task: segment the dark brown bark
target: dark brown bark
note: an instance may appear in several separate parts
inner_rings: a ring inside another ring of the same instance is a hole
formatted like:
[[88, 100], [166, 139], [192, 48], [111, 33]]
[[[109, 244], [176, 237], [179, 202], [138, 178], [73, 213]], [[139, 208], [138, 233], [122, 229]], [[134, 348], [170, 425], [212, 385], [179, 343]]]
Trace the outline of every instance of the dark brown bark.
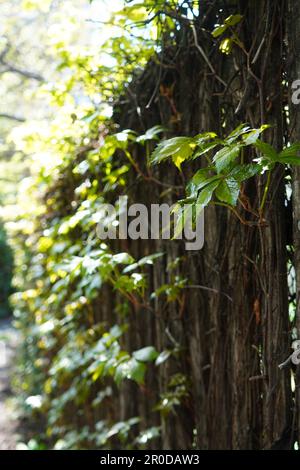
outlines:
[[[287, 24], [288, 34], [288, 53], [287, 62], [289, 66], [289, 83], [290, 113], [291, 117], [290, 134], [292, 142], [300, 141], [300, 136], [299, 105], [292, 102], [292, 94], [293, 92], [292, 83], [300, 78], [300, 4], [295, 0], [289, 0], [289, 7]], [[294, 263], [296, 274], [297, 283], [296, 298], [296, 323], [299, 339], [300, 333], [300, 292], [299, 288], [300, 276], [300, 232], [299, 228], [300, 214], [300, 169], [296, 167], [293, 171], [293, 222], [294, 244]], [[298, 440], [300, 437], [300, 415], [299, 411], [300, 403], [300, 368], [298, 365], [296, 375], [296, 406], [297, 414], [295, 417], [295, 428], [298, 429]]]
[[[152, 310], [142, 307], [133, 310], [130, 315], [130, 327], [125, 345], [130, 351], [153, 343], [159, 351], [175, 346], [174, 341], [179, 344], [182, 352], [159, 368], [150, 371], [144, 388], [125, 383], [119, 394], [119, 419], [127, 419], [137, 414], [141, 416], [143, 427], [161, 423], [162, 439], [154, 445], [165, 449], [186, 449], [195, 446], [200, 449], [256, 449], [269, 448], [289, 429], [288, 438], [293, 446], [293, 407], [289, 369], [279, 370], [278, 366], [289, 354], [290, 329], [288, 307], [284, 172], [281, 166], [273, 171], [267, 203], [261, 220], [239, 206], [240, 218], [253, 222], [252, 226], [244, 224], [232, 213], [223, 208], [210, 207], [205, 213], [206, 225], [205, 246], [199, 253], [186, 252], [180, 242], [130, 241], [127, 248], [137, 258], [163, 250], [165, 254], [149, 272], [150, 291], [173, 281], [168, 264], [180, 256], [181, 262], [178, 274], [189, 279], [192, 287], [184, 289], [178, 300], [172, 303], [157, 299], [152, 304]], [[212, 64], [219, 78], [214, 75], [195, 45], [194, 37], [190, 27], [183, 24], [175, 46], [166, 47], [162, 60], [168, 67], [151, 63], [140, 77], [133, 81], [126, 106], [122, 105], [114, 117], [122, 128], [132, 128], [139, 132], [159, 123], [166, 125], [173, 135], [194, 135], [204, 131], [229, 132], [241, 122], [248, 122], [255, 128], [267, 122], [273, 125], [266, 138], [279, 150], [283, 147], [286, 130], [282, 110], [286, 103], [282, 92], [285, 2], [280, 0], [266, 0], [259, 2], [239, 1], [229, 13], [243, 13], [244, 19], [240, 35], [247, 53], [235, 47], [231, 55], [224, 57], [213, 44], [213, 39], [196, 26], [198, 40]], [[161, 393], [166, 392], [170, 378], [176, 372], [187, 376], [190, 392], [176, 409], [176, 414], [160, 415], [152, 411]], [[147, 180], [133, 172], [130, 184], [130, 201], [148, 203], [160, 201], [166, 188]], [[198, 164], [186, 164], [182, 175], [169, 163], [153, 169], [154, 178], [164, 184], [183, 185]], [[258, 208], [262, 200], [265, 181], [264, 175], [242, 188], [253, 207]], [[163, 201], [173, 202], [183, 195], [175, 186]], [[134, 149], [134, 158], [145, 172], [145, 156]], [[210, 12], [212, 24], [218, 21], [220, 0]], [[229, 84], [226, 91], [218, 78]], [[295, 198], [297, 194], [297, 171], [295, 182]], [[296, 233], [296, 248], [300, 242]], [[152, 100], [153, 90], [158, 90]], [[137, 104], [141, 112], [136, 114]]]

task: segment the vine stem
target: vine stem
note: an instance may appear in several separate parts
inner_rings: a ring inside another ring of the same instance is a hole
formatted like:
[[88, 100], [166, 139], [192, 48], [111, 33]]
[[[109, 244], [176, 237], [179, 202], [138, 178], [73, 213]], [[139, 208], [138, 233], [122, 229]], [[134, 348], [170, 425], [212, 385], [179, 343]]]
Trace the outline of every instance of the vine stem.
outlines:
[[267, 201], [267, 196], [269, 191], [271, 179], [271, 171], [268, 171], [268, 174], [266, 184], [264, 190], [264, 192], [261, 204], [259, 210], [260, 215], [262, 215], [264, 207], [265, 207], [266, 199]]
[[234, 214], [240, 221], [243, 225], [254, 226], [258, 225], [260, 224], [255, 222], [244, 220], [242, 217], [238, 212], [238, 211], [228, 204], [225, 203], [212, 201], [212, 204], [219, 206], [225, 207], [234, 213]]

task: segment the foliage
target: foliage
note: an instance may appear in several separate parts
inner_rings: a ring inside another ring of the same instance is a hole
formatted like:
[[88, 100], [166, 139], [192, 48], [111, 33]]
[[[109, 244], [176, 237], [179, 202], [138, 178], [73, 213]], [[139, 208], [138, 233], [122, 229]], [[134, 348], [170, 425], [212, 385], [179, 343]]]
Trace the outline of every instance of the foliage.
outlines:
[[[195, 160], [205, 156], [205, 166], [201, 165], [186, 186], [186, 199], [179, 201], [177, 210], [184, 215], [182, 206], [187, 202], [196, 206], [200, 211], [211, 202], [216, 204], [220, 203], [229, 207], [233, 207], [237, 205], [243, 183], [255, 175], [268, 175], [263, 197], [257, 212], [261, 217], [269, 188], [270, 174], [276, 164], [287, 165], [300, 165], [300, 158], [298, 154], [300, 147], [299, 143], [290, 145], [279, 152], [269, 144], [261, 140], [260, 135], [270, 126], [264, 125], [257, 129], [251, 129], [247, 124], [241, 124], [226, 137], [222, 139], [212, 132], [197, 135], [193, 137], [174, 137], [159, 143], [150, 158], [151, 164], [158, 164], [171, 157], [174, 164], [180, 169], [183, 163], [190, 160]], [[252, 154], [252, 159], [249, 163], [245, 162], [245, 153], [251, 148], [257, 151]], [[182, 223], [178, 222], [178, 226], [182, 227]]]
[[[125, 421], [118, 420], [117, 412], [106, 413], [106, 409], [113, 409], [117, 390], [129, 382], [142, 391], [149, 371], [162, 366], [179, 350], [158, 351], [152, 344], [147, 343], [128, 351], [126, 347], [126, 336], [131, 326], [130, 312], [143, 303], [149, 309], [152, 299], [147, 280], [147, 272], [163, 253], [153, 253], [139, 259], [98, 238], [96, 228], [102, 216], [101, 207], [103, 202], [114, 202], [119, 194], [126, 193], [127, 175], [135, 165], [131, 151], [132, 145], [136, 145], [144, 152], [149, 152], [149, 148], [165, 129], [158, 124], [140, 135], [130, 130], [119, 130], [109, 117], [112, 103], [123, 93], [136, 70], [136, 63], [141, 69], [154, 54], [158, 31], [162, 27], [161, 20], [146, 28], [140, 36], [141, 24], [150, 11], [156, 12], [156, 2], [149, 2], [149, 12], [141, 5], [129, 6], [115, 13], [107, 24], [107, 29], [115, 34], [103, 42], [100, 54], [96, 54], [92, 46], [88, 52], [82, 47], [76, 47], [57, 35], [49, 48], [56, 66], [55, 75], [58, 79], [42, 85], [39, 91], [52, 107], [38, 124], [31, 120], [13, 130], [11, 137], [14, 144], [29, 160], [30, 174], [20, 187], [17, 204], [18, 214], [10, 228], [15, 250], [18, 255], [15, 281], [18, 291], [13, 297], [16, 325], [23, 333], [19, 374], [15, 381], [27, 413], [32, 417], [48, 416], [44, 431], [26, 445], [31, 449], [42, 448], [45, 442], [56, 449], [100, 448], [121, 445], [129, 448], [145, 446], [160, 435], [160, 426], [145, 427], [135, 415]], [[112, 313], [114, 319], [101, 320], [97, 314], [108, 288], [118, 300]], [[137, 32], [133, 38], [132, 31], [124, 34], [131, 24]], [[173, 23], [169, 18], [164, 20], [167, 28], [172, 28]], [[111, 53], [111, 64], [102, 59]], [[170, 300], [176, 301], [178, 290]]]
[[7, 316], [11, 313], [9, 302], [9, 297], [12, 292], [12, 288], [13, 264], [13, 255], [10, 247], [8, 244], [6, 233], [3, 225], [1, 222], [0, 227], [0, 261], [1, 259], [0, 268], [0, 318]]
[[[103, 219], [102, 203], [115, 203], [120, 195], [128, 194], [134, 183], [146, 180], [161, 185], [151, 173], [150, 165], [174, 163], [187, 194], [177, 202], [177, 210], [184, 219], [184, 204], [190, 203], [200, 210], [211, 204], [226, 206], [245, 222], [238, 209], [248, 209], [258, 225], [263, 223], [272, 170], [279, 166], [299, 165], [299, 144], [289, 145], [280, 151], [261, 138], [269, 126], [254, 128], [242, 123], [224, 138], [211, 131], [190, 136], [177, 136], [159, 123], [141, 131], [118, 128], [113, 114], [130, 95], [139, 118], [142, 112], [129, 87], [136, 77], [141, 77], [148, 63], [159, 64], [165, 49], [172, 48], [181, 25], [198, 12], [193, 1], [189, 12], [177, 2], [158, 2], [150, 0], [142, 3], [127, 2], [124, 8], [118, 8], [107, 21], [101, 38], [93, 31], [93, 42], [75, 43], [81, 22], [74, 29], [69, 25], [67, 38], [58, 34], [50, 35], [47, 49], [53, 69], [34, 97], [44, 97], [46, 110], [40, 120], [31, 119], [11, 132], [11, 142], [18, 150], [17, 155], [26, 156], [31, 173], [22, 182], [16, 203], [17, 215], [10, 227], [16, 258], [15, 285], [18, 291], [12, 297], [17, 325], [24, 338], [21, 348], [22, 360], [16, 382], [25, 411], [32, 417], [47, 417], [40, 436], [29, 440], [23, 447], [40, 450], [47, 445], [55, 449], [114, 448], [148, 448], [160, 438], [161, 424], [176, 417], [184, 406], [188, 409], [193, 388], [185, 368], [178, 370], [178, 360], [186, 352], [185, 361], [191, 362], [186, 346], [173, 337], [169, 330], [169, 317], [165, 329], [169, 345], [155, 346], [150, 334], [144, 337], [134, 330], [147, 310], [162, 321], [169, 304], [175, 305], [176, 321], [182, 317], [187, 288], [207, 288], [191, 285], [190, 280], [179, 272], [184, 257], [173, 258], [160, 251], [138, 256], [125, 244], [99, 239], [96, 225]], [[134, 413], [127, 418], [121, 417], [119, 396], [124, 390], [147, 401], [149, 396], [155, 403], [148, 423]], [[234, 14], [215, 26], [211, 34], [216, 40], [226, 33], [221, 43], [220, 50], [229, 54], [233, 44], [242, 47], [236, 32], [243, 20], [242, 14]], [[260, 178], [265, 186], [258, 208], [245, 204], [245, 191], [249, 178]], [[149, 275], [160, 261], [168, 273], [168, 283], [154, 284]], [[158, 372], [163, 371], [164, 382], [153, 392], [151, 386]], [[181, 198], [179, 187], [166, 186], [160, 196], [171, 193]], [[39, 2], [27, 1], [23, 3], [29, 11], [40, 10]], [[55, 18], [63, 25], [64, 5]], [[187, 167], [193, 171], [186, 182], [185, 171]], [[9, 273], [2, 284], [9, 286]], [[3, 251], [9, 257], [4, 240]]]

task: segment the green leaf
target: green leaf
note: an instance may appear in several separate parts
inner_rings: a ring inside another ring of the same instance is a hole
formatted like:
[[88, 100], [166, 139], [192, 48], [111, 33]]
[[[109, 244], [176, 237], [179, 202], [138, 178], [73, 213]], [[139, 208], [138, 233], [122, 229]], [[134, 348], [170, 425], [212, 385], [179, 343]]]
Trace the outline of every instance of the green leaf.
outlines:
[[278, 163], [285, 164], [285, 165], [290, 164], [288, 165], [293, 165], [297, 166], [300, 165], [300, 157], [296, 156], [292, 157], [292, 156], [290, 157], [286, 157], [279, 159], [278, 158]]
[[137, 3], [131, 6], [126, 6], [121, 10], [114, 13], [114, 16], [118, 16], [117, 15], [125, 17], [126, 20], [129, 20], [133, 22], [141, 22], [147, 18], [148, 14], [148, 12], [146, 8], [144, 3]]
[[133, 273], [130, 277], [125, 275], [119, 275], [115, 281], [114, 282], [114, 288], [124, 292], [133, 292], [133, 291], [143, 287], [144, 285], [144, 279], [142, 274], [138, 273]]
[[298, 152], [300, 151], [300, 143], [295, 143], [287, 147], [280, 152], [277, 159], [278, 162], [283, 164], [300, 165], [300, 156], [298, 156]]
[[123, 330], [119, 325], [115, 325], [110, 329], [109, 334], [113, 339], [117, 339], [121, 337], [124, 331]]
[[229, 144], [230, 144], [234, 141], [240, 136], [246, 133], [250, 130], [250, 128], [247, 124], [243, 123], [236, 128], [226, 137], [225, 142]]
[[235, 145], [233, 146], [227, 146], [218, 151], [215, 155], [213, 159], [214, 162], [216, 166], [216, 168], [218, 172], [219, 173], [231, 164], [238, 156], [239, 155], [241, 146], [239, 145]]
[[153, 361], [157, 358], [158, 354], [158, 353], [154, 347], [152, 346], [148, 346], [133, 352], [133, 356], [137, 361], [144, 362], [149, 362]]
[[232, 39], [227, 37], [222, 40], [219, 47], [219, 50], [223, 53], [227, 55], [232, 51], [232, 48], [234, 43]]
[[135, 270], [139, 267], [146, 265], [153, 265], [153, 261], [163, 256], [165, 254], [162, 252], [158, 252], [160, 253], [155, 253], [151, 255], [146, 256], [142, 258], [137, 262], [130, 265], [125, 268], [124, 268], [123, 272], [124, 274]]
[[225, 19], [224, 23], [228, 26], [234, 26], [240, 22], [242, 20], [243, 16], [239, 14], [234, 14], [236, 15], [231, 15]]
[[174, 207], [173, 212], [177, 214], [177, 217], [175, 221], [174, 234], [173, 239], [177, 239], [183, 231], [185, 222], [187, 207], [188, 206], [180, 206], [180, 204], [176, 204], [175, 209]]
[[146, 366], [143, 362], [137, 361], [134, 357], [130, 358], [127, 353], [124, 353], [124, 357], [122, 357], [116, 365], [113, 376], [116, 383], [119, 385], [123, 379], [127, 378], [135, 381], [140, 384], [144, 382], [144, 378], [146, 370]]
[[174, 238], [177, 238], [178, 236], [182, 231], [185, 227], [189, 228], [193, 225], [193, 220], [196, 214], [195, 211], [197, 208], [194, 203], [188, 202], [188, 204], [184, 204], [181, 208], [179, 217], [176, 221], [175, 232]]
[[225, 202], [233, 206], [235, 206], [237, 202], [238, 197], [240, 190], [240, 186], [238, 182], [233, 178], [227, 178], [226, 180], [222, 181], [219, 185], [216, 190], [216, 196], [220, 201]]
[[140, 433], [135, 440], [137, 444], [144, 446], [147, 444], [152, 440], [159, 437], [161, 433], [160, 427], [156, 426], [149, 428], [144, 431], [141, 431]]
[[120, 385], [123, 379], [128, 378], [129, 371], [130, 369], [129, 365], [131, 360], [130, 356], [126, 353], [123, 358], [122, 356], [121, 358], [116, 365], [113, 376], [115, 381], [117, 385]]
[[123, 143], [123, 142], [134, 141], [136, 140], [136, 132], [130, 129], [126, 129], [113, 135], [114, 139], [115, 137], [117, 141]]
[[243, 165], [238, 165], [230, 172], [230, 176], [234, 177], [234, 179], [240, 183], [250, 178], [259, 173], [262, 169], [261, 165], [255, 164], [247, 164]]
[[197, 159], [196, 158], [203, 155], [211, 150], [216, 147], [219, 143], [219, 142], [214, 141], [216, 142], [208, 142], [204, 144], [202, 144], [198, 150], [194, 153], [193, 158], [193, 159]]
[[204, 132], [206, 133], [198, 134], [194, 137], [195, 142], [199, 145], [201, 145], [207, 141], [207, 140], [214, 139], [218, 136], [217, 135], [215, 132]]
[[295, 143], [287, 147], [280, 152], [279, 154], [279, 158], [283, 158], [293, 156], [297, 156], [297, 152], [299, 152], [300, 150], [300, 143]]
[[152, 164], [156, 164], [172, 156], [173, 158], [180, 157], [184, 159], [188, 158], [192, 155], [194, 148], [190, 145], [193, 144], [193, 139], [189, 137], [176, 137], [160, 142], [152, 154], [150, 160]]
[[216, 38], [223, 34], [226, 30], [227, 30], [228, 26], [224, 24], [218, 26], [211, 32], [213, 33], [211, 33], [214, 38]]
[[254, 144], [255, 147], [268, 159], [274, 162], [275, 161], [277, 161], [278, 157], [278, 155], [275, 149], [269, 144], [260, 140], [261, 139], [257, 139]]
[[[225, 19], [224, 24], [219, 25], [215, 27], [215, 28], [211, 33], [214, 38], [216, 38], [220, 36], [230, 27], [234, 26], [240, 22], [243, 17], [242, 15], [237, 14], [235, 15], [231, 15]], [[227, 38], [227, 40], [232, 41], [232, 39], [231, 38]]]
[[261, 127], [257, 129], [253, 129], [248, 133], [244, 135], [243, 136], [243, 143], [246, 145], [253, 145], [257, 140], [262, 132], [271, 127], [268, 125], [262, 125]]
[[146, 133], [138, 137], [137, 137], [136, 141], [142, 143], [149, 140], [157, 140], [158, 138], [158, 134], [159, 134], [166, 131], [167, 129], [160, 125], [157, 125], [147, 130]]
[[172, 160], [175, 165], [179, 170], [181, 169], [181, 165], [190, 155], [190, 154], [179, 152], [181, 153], [175, 154], [172, 158]]
[[211, 201], [213, 194], [214, 190], [217, 188], [220, 183], [220, 182], [219, 178], [218, 180], [211, 183], [204, 187], [200, 193], [200, 194], [197, 200], [197, 205], [199, 205], [203, 207], [207, 206], [210, 201]]
[[132, 256], [125, 252], [121, 252], [123, 253], [117, 253], [117, 254], [112, 256], [112, 260], [114, 263], [121, 264], [131, 264], [134, 262], [134, 258]]
[[140, 384], [144, 383], [144, 378], [146, 370], [146, 365], [142, 362], [138, 361], [134, 358], [121, 362], [117, 367], [114, 374], [114, 379], [118, 385], [121, 381], [121, 380], [125, 378], [130, 379]]
[[186, 187], [186, 192], [189, 198], [190, 197], [196, 197], [199, 191], [200, 190], [207, 185], [215, 180], [220, 178], [221, 177], [217, 175], [210, 177], [209, 174], [212, 168], [205, 168], [197, 171], [192, 178], [188, 183]]
[[146, 370], [146, 367], [144, 363], [133, 359], [131, 361], [130, 367], [130, 371], [128, 377], [132, 380], [133, 380], [139, 384], [141, 384], [144, 382], [144, 378]]
[[163, 363], [171, 356], [172, 352], [169, 350], [165, 350], [161, 352], [156, 359], [155, 364], [157, 366], [158, 366]]

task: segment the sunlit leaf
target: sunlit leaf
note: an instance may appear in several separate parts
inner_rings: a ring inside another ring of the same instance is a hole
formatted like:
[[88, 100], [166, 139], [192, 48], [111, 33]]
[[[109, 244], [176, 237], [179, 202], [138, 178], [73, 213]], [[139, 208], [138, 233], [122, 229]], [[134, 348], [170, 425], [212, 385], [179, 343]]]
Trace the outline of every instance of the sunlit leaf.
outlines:
[[224, 24], [222, 25], [220, 25], [216, 27], [215, 28], [212, 32], [212, 36], [215, 38], [219, 37], [221, 35], [227, 30], [228, 26]]
[[228, 55], [231, 51], [233, 46], [233, 40], [230, 38], [226, 38], [221, 41], [219, 48], [221, 52]]
[[238, 165], [230, 172], [230, 176], [231, 176], [237, 181], [240, 183], [246, 180], [259, 173], [262, 169], [261, 165], [255, 164], [246, 164], [242, 165]]
[[167, 129], [160, 125], [157, 125], [147, 130], [145, 134], [138, 136], [136, 140], [138, 142], [144, 143], [145, 141], [152, 140], [156, 140], [158, 139], [158, 135], [166, 131], [166, 130]]
[[216, 166], [218, 172], [220, 172], [229, 166], [238, 156], [240, 152], [240, 145], [234, 145], [232, 146], [228, 146], [224, 147], [216, 153], [213, 159], [214, 162]]
[[197, 200], [197, 205], [203, 207], [207, 206], [210, 201], [211, 201], [213, 194], [215, 190], [218, 186], [220, 184], [220, 180], [218, 180], [212, 182], [203, 188], [200, 193]]
[[234, 26], [240, 22], [242, 20], [243, 16], [239, 14], [234, 14], [236, 15], [231, 15], [225, 19], [224, 23], [229, 26]]
[[294, 143], [287, 147], [279, 153], [277, 161], [283, 164], [300, 165], [300, 158], [299, 154], [300, 148], [300, 144], [298, 143]]
[[153, 346], [149, 346], [133, 352], [133, 356], [137, 361], [146, 362], [151, 362], [155, 360], [157, 358], [158, 354], [156, 350]]
[[158, 356], [155, 361], [155, 365], [158, 366], [165, 362], [171, 355], [173, 353], [169, 350], [163, 350]]
[[257, 139], [254, 143], [255, 147], [263, 154], [263, 156], [270, 160], [275, 162], [277, 160], [278, 156], [278, 155], [275, 149], [269, 144], [260, 140], [261, 139]]
[[188, 158], [192, 155], [193, 151], [193, 147], [190, 146], [193, 142], [193, 139], [189, 137], [174, 137], [174, 138], [160, 142], [152, 154], [150, 160], [152, 164], [161, 162], [169, 157], [180, 157], [184, 159]]
[[215, 193], [217, 198], [221, 201], [229, 204], [230, 205], [234, 206], [236, 205], [240, 189], [240, 186], [238, 182], [233, 178], [227, 178], [221, 182], [217, 188]]

